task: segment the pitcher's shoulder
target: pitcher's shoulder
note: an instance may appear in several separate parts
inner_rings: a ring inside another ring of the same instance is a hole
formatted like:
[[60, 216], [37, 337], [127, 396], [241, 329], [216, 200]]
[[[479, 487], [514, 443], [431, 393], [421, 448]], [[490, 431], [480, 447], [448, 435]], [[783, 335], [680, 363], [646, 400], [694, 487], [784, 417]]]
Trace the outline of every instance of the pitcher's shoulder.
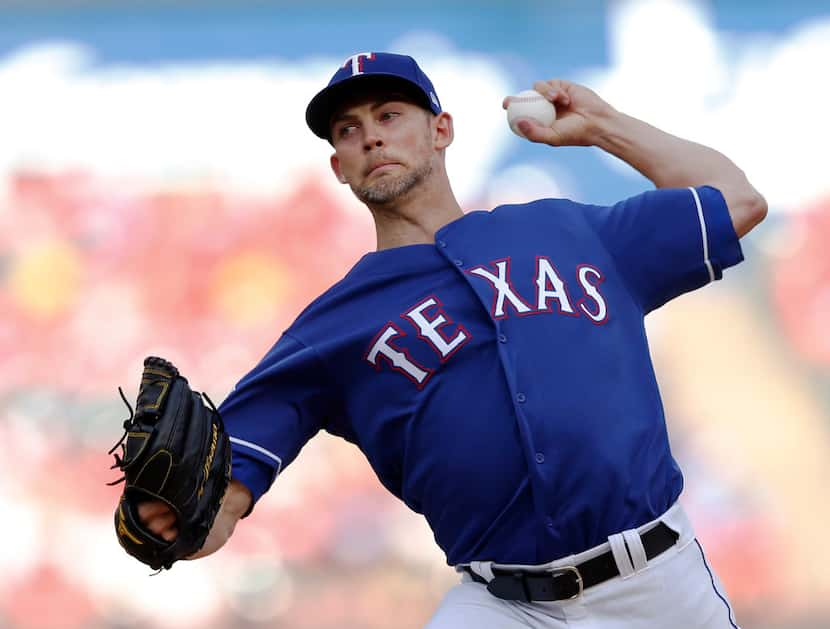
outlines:
[[595, 206], [578, 202], [565, 198], [543, 198], [524, 203], [498, 205], [487, 213], [494, 228], [499, 228], [503, 225], [510, 223], [524, 223], [530, 226], [546, 227], [544, 226], [585, 225], [585, 217]]

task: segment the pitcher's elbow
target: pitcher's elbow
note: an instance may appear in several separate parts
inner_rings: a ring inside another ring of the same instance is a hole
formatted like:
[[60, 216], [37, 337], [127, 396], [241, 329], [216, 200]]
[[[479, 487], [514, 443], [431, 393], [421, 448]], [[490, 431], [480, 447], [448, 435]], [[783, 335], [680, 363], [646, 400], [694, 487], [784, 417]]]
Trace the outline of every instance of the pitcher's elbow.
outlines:
[[768, 213], [768, 204], [764, 196], [755, 191], [754, 200], [752, 206], [752, 215], [754, 222], [754, 226], [762, 222], [766, 217]]
[[768, 205], [766, 199], [752, 187], [751, 189], [736, 202], [730, 205], [730, 212], [735, 230], [739, 238], [745, 235], [764, 220], [768, 213]]

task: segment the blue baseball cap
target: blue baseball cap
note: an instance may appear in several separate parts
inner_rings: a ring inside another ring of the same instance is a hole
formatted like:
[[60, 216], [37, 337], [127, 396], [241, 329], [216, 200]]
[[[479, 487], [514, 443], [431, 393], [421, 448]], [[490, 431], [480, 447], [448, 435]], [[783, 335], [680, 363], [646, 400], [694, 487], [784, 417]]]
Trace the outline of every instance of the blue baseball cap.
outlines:
[[436, 114], [442, 111], [440, 103], [430, 80], [410, 56], [378, 52], [365, 52], [350, 56], [332, 77], [327, 87], [312, 98], [306, 110], [306, 121], [310, 129], [321, 138], [330, 140], [330, 121], [337, 107], [347, 95], [354, 94], [355, 90], [375, 84], [401, 90], [415, 99], [420, 105]]

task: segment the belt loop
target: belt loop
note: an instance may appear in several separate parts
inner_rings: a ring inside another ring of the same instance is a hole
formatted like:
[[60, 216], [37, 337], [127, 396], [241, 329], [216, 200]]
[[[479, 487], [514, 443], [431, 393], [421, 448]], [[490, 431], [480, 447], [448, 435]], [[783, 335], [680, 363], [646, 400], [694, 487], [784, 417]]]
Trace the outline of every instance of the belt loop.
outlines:
[[633, 566], [634, 573], [639, 572], [646, 567], [647, 561], [646, 553], [640, 536], [636, 530], [632, 529], [621, 532], [625, 542], [626, 542]]
[[625, 541], [622, 534], [618, 533], [608, 537], [609, 544], [618, 569], [621, 576], [624, 579], [630, 576], [635, 572], [625, 546]]
[[519, 571], [514, 574], [514, 578], [519, 581], [522, 587], [523, 592], [525, 597], [525, 602], [533, 602], [527, 581], [524, 574]]
[[480, 576], [485, 579], [488, 583], [493, 580], [494, 576], [492, 569], [493, 561], [472, 561], [470, 564], [470, 568]]

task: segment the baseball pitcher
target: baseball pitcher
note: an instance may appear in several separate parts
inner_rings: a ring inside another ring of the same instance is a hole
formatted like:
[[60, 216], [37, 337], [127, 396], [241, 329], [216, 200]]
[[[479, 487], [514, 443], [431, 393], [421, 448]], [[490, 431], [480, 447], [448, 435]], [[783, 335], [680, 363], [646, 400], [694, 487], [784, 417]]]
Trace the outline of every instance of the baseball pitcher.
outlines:
[[[626, 162], [653, 182], [656, 188], [606, 207], [552, 198], [464, 213], [452, 192], [444, 157], [453, 140], [453, 118], [442, 106], [430, 80], [411, 57], [375, 52], [351, 55], [307, 107], [306, 120], [313, 134], [332, 144], [331, 170], [373, 214], [378, 249], [363, 256], [343, 278], [307, 307], [215, 412], [202, 403], [151, 408], [163, 392], [144, 396], [139, 429], [127, 426], [131, 466], [116, 522], [124, 548], [154, 566], [169, 567], [175, 559], [201, 557], [218, 550], [310, 438], [322, 429], [358, 445], [385, 487], [426, 520], [459, 579], [436, 610], [428, 628], [738, 628], [727, 597], [678, 501], [684, 479], [670, 451], [663, 409], [646, 341], [644, 316], [675, 297], [708, 284], [744, 258], [739, 241], [766, 216], [767, 204], [734, 163], [713, 149], [677, 138], [614, 109], [589, 88], [560, 79], [537, 82], [533, 88], [557, 107], [556, 121], [548, 128], [526, 119], [517, 124], [527, 140], [552, 146], [596, 146]], [[164, 413], [176, 418], [198, 407], [227, 439], [232, 456], [231, 477], [224, 477], [222, 438], [211, 456], [210, 435], [203, 433], [189, 491], [207, 487], [204, 496], [225, 494], [217, 513], [201, 514], [159, 483], [142, 490], [136, 460], [165, 448], [147, 442]]]

